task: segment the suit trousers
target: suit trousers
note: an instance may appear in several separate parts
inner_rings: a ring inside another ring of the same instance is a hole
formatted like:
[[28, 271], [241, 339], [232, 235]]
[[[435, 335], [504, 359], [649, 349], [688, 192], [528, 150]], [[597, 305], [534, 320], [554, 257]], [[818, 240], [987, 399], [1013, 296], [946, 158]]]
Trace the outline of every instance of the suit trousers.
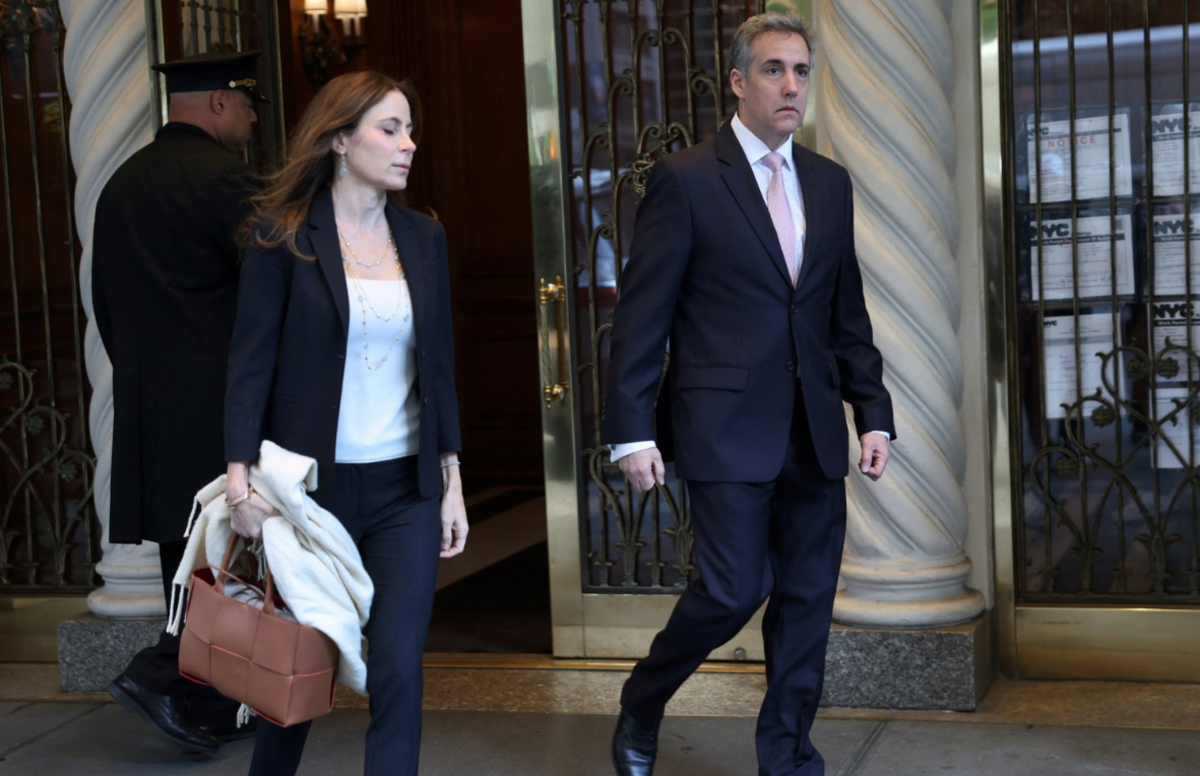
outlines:
[[[370, 698], [370, 721], [367, 732], [364, 773], [368, 776], [417, 776], [421, 733], [423, 651], [433, 606], [441, 539], [440, 498], [421, 498], [418, 483], [417, 455], [368, 464], [338, 464], [333, 492], [323, 497], [318, 489], [312, 497], [341, 521], [357, 545], [375, 590], [368, 623], [367, 687]], [[250, 771], [251, 776], [291, 776], [297, 770], [311, 722], [284, 728], [260, 719]]]
[[648, 656], [637, 664], [622, 691], [621, 706], [645, 727], [658, 727], [668, 700], [714, 649], [726, 643], [744, 627], [764, 601], [768, 601], [762, 625], [766, 662], [767, 690], [758, 719], [756, 742], [760, 776], [824, 776], [824, 760], [808, 738], [822, 692], [825, 655], [845, 531], [845, 480], [830, 480], [822, 474], [813, 444], [801, 395], [798, 391], [784, 466], [775, 481], [757, 483], [687, 482], [695, 536], [694, 561], [698, 573], [679, 600], [665, 628], [655, 637]]
[[[219, 728], [232, 728], [240, 704], [222, 695], [212, 687], [194, 682], [180, 675], [178, 662], [181, 636], [173, 635], [164, 629], [156, 643], [138, 652], [122, 673], [136, 683], [152, 692], [186, 700], [187, 722], [195, 725], [212, 725]], [[172, 541], [158, 544], [165, 602], [171, 601], [173, 578], [185, 554], [187, 540]], [[186, 593], [180, 605], [186, 608]]]

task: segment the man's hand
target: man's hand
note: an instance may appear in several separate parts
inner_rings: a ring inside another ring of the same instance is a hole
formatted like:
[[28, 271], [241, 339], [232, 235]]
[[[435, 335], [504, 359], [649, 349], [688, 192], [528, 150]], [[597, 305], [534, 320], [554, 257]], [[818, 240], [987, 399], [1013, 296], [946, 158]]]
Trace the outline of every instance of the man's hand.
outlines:
[[862, 454], [860, 465], [861, 472], [875, 481], [879, 480], [883, 474], [890, 456], [889, 441], [884, 435], [871, 432], [863, 435], [860, 439]]
[[660, 453], [657, 448], [649, 448], [631, 454], [619, 460], [618, 465], [623, 474], [628, 478], [634, 489], [640, 492], [645, 492], [651, 490], [655, 484], [661, 485], [665, 484], [665, 467]]

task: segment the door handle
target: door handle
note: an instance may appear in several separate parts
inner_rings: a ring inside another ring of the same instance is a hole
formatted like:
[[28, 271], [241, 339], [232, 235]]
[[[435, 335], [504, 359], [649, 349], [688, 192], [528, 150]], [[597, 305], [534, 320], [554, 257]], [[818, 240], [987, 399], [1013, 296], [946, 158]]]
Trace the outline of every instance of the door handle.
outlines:
[[[548, 283], [541, 277], [538, 292], [541, 348], [542, 396], [549, 410], [554, 402], [565, 400], [569, 387], [568, 373], [569, 359], [566, 337], [565, 305], [566, 301], [566, 289], [561, 276], [556, 276], [554, 283]], [[551, 338], [550, 305], [554, 305], [554, 333], [557, 345], [558, 375], [556, 381], [551, 364]]]

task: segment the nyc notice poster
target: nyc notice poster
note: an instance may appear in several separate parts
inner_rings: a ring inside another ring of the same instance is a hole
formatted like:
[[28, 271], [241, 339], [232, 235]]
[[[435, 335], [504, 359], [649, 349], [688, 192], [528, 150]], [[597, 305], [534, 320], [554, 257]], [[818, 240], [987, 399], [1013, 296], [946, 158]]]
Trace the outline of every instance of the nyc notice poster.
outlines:
[[[1164, 112], [1151, 117], [1150, 126], [1153, 179], [1153, 192], [1155, 196], [1178, 196], [1184, 193], [1185, 180], [1184, 169], [1185, 158], [1184, 149], [1185, 122], [1182, 104], [1176, 104]], [[1195, 110], [1194, 108], [1188, 113], [1186, 130], [1188, 158], [1187, 165], [1190, 169], [1187, 183], [1190, 193], [1197, 193], [1200, 185], [1200, 111]]]
[[[1190, 274], [1190, 290], [1192, 294], [1200, 294], [1200, 213], [1193, 213], [1190, 219], [1182, 214], [1154, 215], [1152, 227], [1154, 250], [1154, 292], [1156, 296], [1183, 296], [1189, 292], [1188, 278]], [[1190, 260], [1190, 272], [1186, 271]]]
[[[1200, 379], [1200, 373], [1193, 358], [1189, 358], [1189, 351], [1193, 353], [1200, 349], [1200, 310], [1190, 302], [1155, 302], [1152, 311], [1152, 325], [1154, 349], [1159, 365], [1156, 371], [1156, 380], [1160, 382], [1184, 382], [1188, 380], [1188, 369], [1190, 364], [1192, 380]], [[1175, 364], [1174, 373], [1164, 373], [1162, 364], [1169, 361]]]
[[1134, 294], [1134, 271], [1131, 216], [1127, 212], [1113, 218], [1107, 215], [1076, 218], [1073, 224], [1071, 219], [1046, 219], [1032, 225], [1032, 244], [1029, 253], [1032, 299], [1039, 300], [1044, 292], [1045, 299], [1095, 298]]
[[[1111, 117], [1111, 134], [1108, 116], [1075, 119], [1073, 131], [1070, 120], [1044, 121], [1036, 127], [1032, 116], [1028, 121], [1028, 170], [1030, 201], [1047, 203], [1106, 198], [1111, 194], [1122, 197], [1132, 195], [1132, 179], [1130, 157], [1129, 113], [1120, 111]], [[1072, 186], [1072, 156], [1075, 168], [1074, 190]], [[1110, 146], [1112, 161], [1110, 176]]]
[[[1075, 404], [1079, 397], [1094, 395], [1099, 390], [1110, 402], [1115, 399], [1105, 386], [1103, 354], [1112, 352], [1120, 343], [1114, 328], [1112, 313], [1104, 312], [1078, 315], [1046, 316], [1043, 321], [1045, 415], [1049, 419], [1064, 419], [1067, 415], [1067, 407]], [[1108, 360], [1108, 385], [1115, 387], [1119, 395], [1122, 389], [1117, 357]], [[1093, 406], [1084, 408], [1084, 415], [1090, 415]]]

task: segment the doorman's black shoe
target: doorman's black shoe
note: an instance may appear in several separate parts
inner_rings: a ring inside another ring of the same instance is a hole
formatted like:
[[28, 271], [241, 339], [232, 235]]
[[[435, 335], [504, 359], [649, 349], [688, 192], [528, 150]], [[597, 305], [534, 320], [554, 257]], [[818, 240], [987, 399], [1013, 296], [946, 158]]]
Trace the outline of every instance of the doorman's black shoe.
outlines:
[[182, 701], [148, 690], [123, 674], [108, 685], [107, 690], [117, 702], [146, 721], [163, 737], [181, 746], [184, 752], [209, 754], [217, 752], [221, 744], [217, 738], [187, 722], [183, 712], [185, 706]]
[[644, 727], [623, 709], [619, 717], [612, 744], [612, 755], [617, 776], [651, 776], [657, 753], [657, 742], [658, 730]]

